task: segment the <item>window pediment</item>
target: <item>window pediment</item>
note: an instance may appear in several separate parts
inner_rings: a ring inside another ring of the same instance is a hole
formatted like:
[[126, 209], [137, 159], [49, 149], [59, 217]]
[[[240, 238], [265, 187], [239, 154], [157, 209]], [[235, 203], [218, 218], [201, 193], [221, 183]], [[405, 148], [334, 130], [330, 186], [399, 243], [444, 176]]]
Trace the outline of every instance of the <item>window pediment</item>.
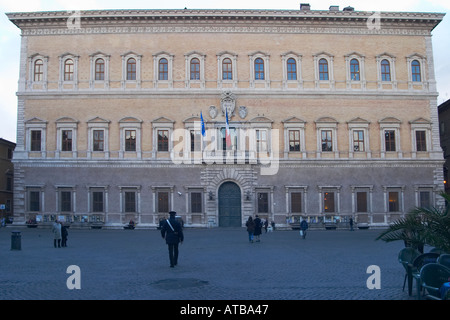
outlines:
[[176, 122], [168, 118], [164, 117], [160, 117], [155, 119], [151, 122], [154, 123], [169, 123], [174, 124], [172, 123]]
[[350, 124], [359, 124], [357, 123], [363, 124], [367, 124], [371, 122], [367, 120], [359, 117], [355, 118], [354, 118], [347, 122]]
[[45, 124], [48, 122], [46, 121], [36, 117], [30, 119], [24, 122], [27, 124]]
[[431, 121], [421, 117], [414, 120], [408, 122], [411, 124], [431, 124]]
[[335, 124], [339, 122], [335, 119], [331, 117], [322, 117], [318, 119], [314, 122], [319, 123], [331, 123]]
[[382, 123], [393, 123], [400, 124], [401, 122], [400, 120], [394, 117], [386, 117], [379, 121], [380, 125]]
[[87, 121], [89, 123], [109, 123], [112, 121], [108, 120], [98, 117], [94, 117], [96, 118], [93, 118]]
[[58, 119], [54, 122], [59, 123], [78, 123], [79, 121], [74, 119], [70, 117], [62, 117]]
[[120, 120], [119, 119], [119, 123], [142, 123], [143, 121], [137, 118], [131, 117], [125, 117]]
[[294, 116], [291, 117], [281, 121], [283, 122], [281, 123], [305, 123], [307, 122], [303, 120]]

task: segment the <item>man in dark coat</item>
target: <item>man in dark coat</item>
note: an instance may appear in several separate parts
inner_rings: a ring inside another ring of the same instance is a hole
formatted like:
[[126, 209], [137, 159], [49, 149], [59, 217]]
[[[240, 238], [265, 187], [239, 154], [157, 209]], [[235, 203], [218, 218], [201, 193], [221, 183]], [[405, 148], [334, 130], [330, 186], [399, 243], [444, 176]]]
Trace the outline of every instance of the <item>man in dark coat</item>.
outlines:
[[184, 237], [181, 224], [176, 220], [176, 212], [173, 211], [169, 212], [170, 219], [163, 221], [161, 232], [162, 238], [165, 239], [168, 246], [170, 263], [170, 267], [172, 268], [177, 265], [178, 257], [178, 247], [179, 243], [184, 241]]
[[256, 215], [254, 221], [255, 227], [254, 234], [256, 241], [256, 242], [260, 242], [260, 238], [262, 231], [262, 222], [258, 215]]

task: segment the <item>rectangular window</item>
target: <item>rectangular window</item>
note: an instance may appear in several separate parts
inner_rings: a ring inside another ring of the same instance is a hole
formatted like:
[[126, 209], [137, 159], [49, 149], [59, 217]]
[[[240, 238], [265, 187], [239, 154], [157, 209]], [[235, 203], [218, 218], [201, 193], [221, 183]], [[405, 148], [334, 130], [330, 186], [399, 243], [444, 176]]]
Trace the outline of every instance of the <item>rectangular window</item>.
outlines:
[[395, 130], [386, 130], [385, 133], [385, 151], [389, 152], [390, 151], [396, 151], [395, 132]]
[[104, 151], [104, 131], [102, 130], [94, 130], [93, 133], [93, 151]]
[[321, 133], [321, 137], [322, 151], [333, 151], [332, 132], [331, 130], [322, 130]]
[[421, 130], [417, 130], [416, 133], [416, 151], [427, 151], [426, 138], [426, 131]]
[[189, 195], [191, 195], [191, 213], [201, 213], [202, 211], [202, 193], [200, 192], [193, 192]]
[[158, 130], [158, 151], [169, 151], [169, 131], [167, 130]]
[[158, 199], [157, 207], [158, 209], [158, 213], [165, 213], [169, 212], [169, 192], [166, 192], [160, 191], [157, 193]]
[[333, 192], [325, 192], [324, 195], [324, 202], [323, 200], [324, 208], [324, 212], [327, 213], [331, 213], [335, 212], [335, 193]]
[[136, 193], [134, 192], [125, 192], [125, 212], [136, 212]]
[[362, 130], [354, 130], [353, 133], [353, 151], [355, 152], [362, 151], [360, 152], [365, 151], [364, 146], [364, 131]]
[[300, 131], [298, 130], [289, 130], [289, 151], [293, 152], [297, 152], [300, 151]]
[[356, 207], [356, 212], [358, 212], [363, 213], [368, 212], [367, 193], [368, 192], [357, 192], [356, 195], [356, 202], [357, 200]]
[[35, 212], [39, 212], [40, 210], [40, 192], [38, 191], [29, 191], [28, 195], [29, 195], [28, 203], [29, 209], [29, 211]]
[[72, 210], [72, 192], [70, 191], [61, 191], [60, 194], [60, 211], [63, 212], [71, 212]]
[[6, 177], [6, 190], [8, 191], [12, 191], [13, 189], [12, 184], [13, 186], [13, 178], [11, 177]]
[[291, 195], [291, 213], [301, 213], [302, 211], [302, 193], [300, 192], [292, 192]]
[[265, 130], [256, 130], [257, 149], [257, 152], [265, 152], [268, 150], [267, 145], [267, 131]]
[[95, 191], [93, 193], [92, 191], [93, 202], [92, 212], [104, 212], [104, 193], [100, 191]]
[[424, 208], [430, 209], [432, 207], [431, 200], [431, 192], [429, 191], [420, 191], [419, 194], [419, 207]]
[[396, 192], [393, 191], [389, 192], [389, 207], [388, 205], [389, 212], [399, 212], [400, 207], [399, 200], [399, 192]]
[[134, 130], [125, 130], [125, 151], [136, 151], [136, 131]]
[[258, 195], [258, 213], [269, 213], [268, 192], [259, 192]]
[[190, 148], [191, 152], [197, 151], [201, 151], [201, 135], [200, 131], [190, 130], [190, 142], [191, 146]]
[[41, 131], [39, 130], [32, 130], [31, 133], [31, 151], [41, 151]]
[[72, 130], [62, 130], [62, 134], [61, 149], [63, 151], [72, 151]]

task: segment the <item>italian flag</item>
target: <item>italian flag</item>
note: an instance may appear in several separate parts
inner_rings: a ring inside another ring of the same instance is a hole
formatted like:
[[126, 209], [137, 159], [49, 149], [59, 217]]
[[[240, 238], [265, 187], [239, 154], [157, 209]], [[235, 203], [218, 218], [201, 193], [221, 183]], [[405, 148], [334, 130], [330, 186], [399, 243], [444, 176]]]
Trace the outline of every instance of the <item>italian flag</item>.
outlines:
[[230, 130], [228, 120], [228, 114], [226, 109], [226, 129], [225, 133], [226, 143], [227, 148], [230, 148], [231, 146], [231, 141]]

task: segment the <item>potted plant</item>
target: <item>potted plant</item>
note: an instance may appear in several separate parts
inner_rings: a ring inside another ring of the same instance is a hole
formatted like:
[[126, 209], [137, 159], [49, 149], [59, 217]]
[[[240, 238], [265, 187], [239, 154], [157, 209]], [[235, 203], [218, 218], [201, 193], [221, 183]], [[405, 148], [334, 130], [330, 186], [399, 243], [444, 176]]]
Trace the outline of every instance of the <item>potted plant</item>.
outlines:
[[[418, 207], [412, 210], [406, 216], [395, 221], [375, 239], [388, 242], [401, 240], [405, 242], [405, 246], [411, 246], [423, 254], [423, 246], [426, 244], [440, 249], [445, 252], [450, 252], [450, 216], [449, 209], [447, 206], [443, 208], [430, 208]], [[450, 195], [443, 193], [439, 194], [448, 202], [450, 202]]]

